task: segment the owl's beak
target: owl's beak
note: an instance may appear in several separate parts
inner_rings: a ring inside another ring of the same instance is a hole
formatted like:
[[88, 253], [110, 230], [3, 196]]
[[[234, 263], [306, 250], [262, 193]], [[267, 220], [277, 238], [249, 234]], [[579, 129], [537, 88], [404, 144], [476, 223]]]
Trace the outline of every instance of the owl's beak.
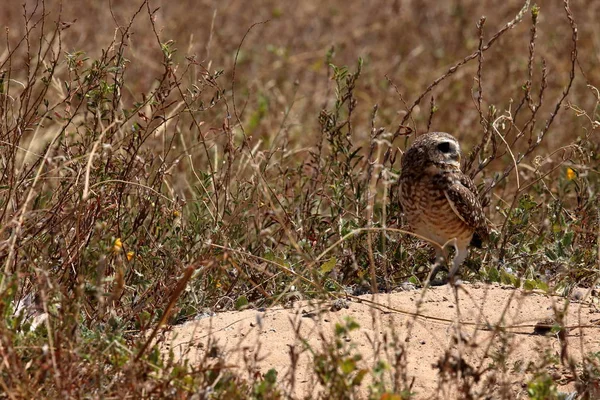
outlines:
[[450, 154], [449, 155], [449, 160], [448, 164], [452, 165], [457, 168], [460, 168], [461, 158], [461, 156], [459, 152], [454, 152]]

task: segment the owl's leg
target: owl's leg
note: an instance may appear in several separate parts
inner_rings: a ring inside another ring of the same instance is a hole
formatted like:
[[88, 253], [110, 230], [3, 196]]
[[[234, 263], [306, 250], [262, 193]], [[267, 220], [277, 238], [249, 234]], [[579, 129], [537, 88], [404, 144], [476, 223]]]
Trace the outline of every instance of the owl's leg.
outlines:
[[434, 280], [437, 274], [444, 265], [445, 263], [445, 259], [444, 252], [442, 248], [436, 248], [436, 252], [435, 261], [432, 267], [426, 283], [428, 285]]
[[468, 248], [469, 247], [465, 246], [461, 249], [455, 242], [455, 254], [453, 260], [453, 265], [448, 275], [449, 278], [452, 279], [458, 270], [460, 266], [464, 261], [468, 255]]

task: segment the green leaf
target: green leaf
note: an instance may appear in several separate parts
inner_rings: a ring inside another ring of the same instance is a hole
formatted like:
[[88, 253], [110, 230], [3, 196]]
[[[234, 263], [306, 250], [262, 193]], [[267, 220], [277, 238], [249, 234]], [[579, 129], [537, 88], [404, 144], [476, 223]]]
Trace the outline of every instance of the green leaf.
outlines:
[[505, 271], [501, 271], [500, 273], [501, 283], [506, 284], [514, 284], [514, 276], [510, 274]]
[[544, 291], [545, 292], [549, 292], [549, 287], [546, 283], [541, 281], [537, 281], [536, 284], [537, 288]]
[[552, 261], [556, 261], [558, 258], [558, 257], [554, 251], [553, 251], [549, 248], [548, 247], [545, 251], [545, 254], [548, 259]]
[[515, 275], [513, 277], [514, 279], [512, 283], [515, 288], [520, 288], [521, 286], [521, 281], [519, 277]]
[[490, 268], [488, 271], [488, 277], [491, 282], [499, 282], [500, 280], [500, 276], [499, 271], [495, 268]]
[[343, 374], [347, 375], [353, 372], [356, 368], [356, 364], [353, 359], [349, 358], [345, 358], [340, 364], [340, 367], [342, 371]]
[[335, 331], [335, 335], [339, 337], [347, 333], [347, 328], [339, 323], [336, 323], [334, 331]]
[[240, 310], [248, 306], [249, 302], [246, 296], [241, 296], [237, 298], [235, 302], [235, 306], [236, 310]]
[[367, 369], [360, 369], [352, 381], [352, 386], [359, 386], [366, 375], [368, 371]]
[[346, 324], [348, 331], [352, 331], [360, 328], [360, 326], [353, 318], [347, 317], [346, 320]]
[[333, 269], [336, 265], [337, 261], [336, 257], [333, 257], [323, 264], [321, 266], [320, 270], [321, 274], [326, 274], [332, 271]]
[[277, 372], [276, 370], [272, 368], [273, 369], [269, 369], [265, 375], [264, 380], [271, 384], [275, 384], [277, 379]]
[[535, 281], [531, 280], [525, 280], [524, 284], [523, 286], [526, 291], [530, 291], [536, 288], [537, 286]]
[[565, 233], [561, 241], [564, 248], [570, 247], [570, 246], [572, 243], [574, 235], [574, 231], [570, 231]]
[[525, 195], [519, 199], [519, 208], [529, 211], [530, 210], [537, 206], [537, 204], [530, 195]]

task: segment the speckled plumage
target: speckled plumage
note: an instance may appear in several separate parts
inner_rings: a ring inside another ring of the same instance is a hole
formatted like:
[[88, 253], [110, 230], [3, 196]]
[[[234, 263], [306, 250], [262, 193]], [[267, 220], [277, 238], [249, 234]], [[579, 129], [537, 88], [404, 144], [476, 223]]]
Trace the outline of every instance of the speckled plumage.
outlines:
[[[403, 156], [400, 180], [400, 199], [406, 220], [415, 233], [442, 246], [450, 243], [455, 246], [456, 250], [449, 276], [452, 278], [468, 254], [468, 247], [475, 232], [479, 238], [486, 238], [488, 233], [487, 223], [477, 194], [477, 190], [472, 180], [460, 171], [460, 146], [457, 140], [449, 134], [441, 132], [433, 132], [419, 136], [407, 150]], [[433, 279], [444, 258], [444, 250], [436, 246], [436, 261], [429, 279]]]

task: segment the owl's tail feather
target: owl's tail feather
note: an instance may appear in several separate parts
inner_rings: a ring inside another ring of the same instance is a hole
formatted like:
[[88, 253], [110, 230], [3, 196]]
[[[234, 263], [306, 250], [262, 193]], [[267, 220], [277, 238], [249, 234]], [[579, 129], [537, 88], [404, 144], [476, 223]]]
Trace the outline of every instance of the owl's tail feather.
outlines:
[[470, 245], [475, 247], [478, 248], [482, 248], [483, 243], [483, 239], [482, 238], [478, 233], [479, 232], [475, 232], [471, 240]]
[[489, 231], [487, 225], [479, 228], [474, 232], [470, 245], [471, 245], [477, 248], [482, 248], [483, 243], [489, 240]]

